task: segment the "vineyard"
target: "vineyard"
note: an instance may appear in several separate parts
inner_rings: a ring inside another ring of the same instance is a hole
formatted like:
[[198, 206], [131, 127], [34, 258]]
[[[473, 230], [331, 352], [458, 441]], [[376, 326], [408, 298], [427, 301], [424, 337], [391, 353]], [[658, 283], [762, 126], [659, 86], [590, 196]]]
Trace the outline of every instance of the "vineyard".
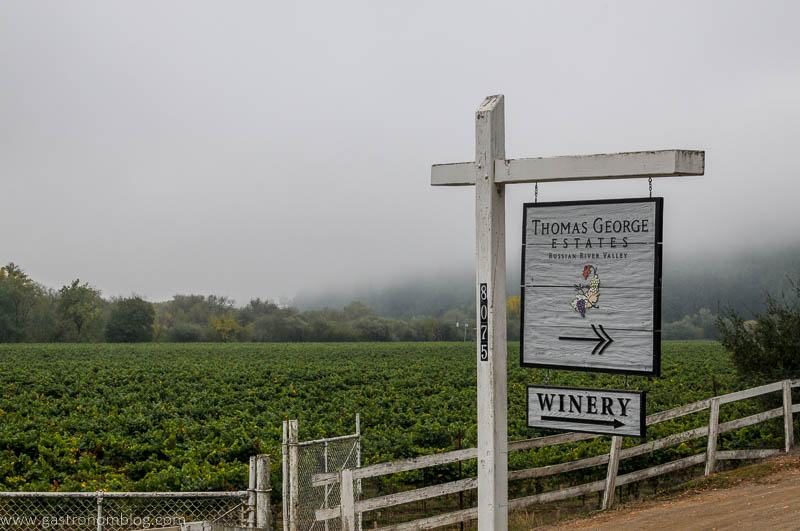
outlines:
[[[273, 483], [279, 483], [281, 421], [287, 418], [298, 418], [302, 440], [353, 432], [354, 413], [361, 412], [364, 463], [372, 463], [475, 445], [475, 355], [472, 343], [363, 343], [355, 344], [284, 344], [0, 345], [0, 490], [226, 490], [246, 488], [248, 456], [263, 452], [273, 455]], [[509, 437], [514, 440], [538, 435], [525, 425], [525, 387], [529, 382], [647, 390], [649, 414], [740, 388], [727, 353], [714, 342], [666, 342], [664, 350], [662, 378], [657, 379], [520, 369], [516, 343], [509, 348]], [[584, 443], [514, 455], [509, 467], [539, 466], [607, 451], [608, 440], [598, 439]], [[737, 431], [735, 438], [723, 439], [721, 447], [781, 447], [781, 426], [768, 423]], [[685, 444], [641, 459], [663, 460], [694, 452], [696, 448]], [[759, 409], [757, 403], [744, 401], [721, 413], [721, 417], [743, 415]], [[702, 424], [706, 419], [689, 416], [662, 427], [672, 432]], [[393, 481], [411, 485], [434, 479], [410, 472]], [[442, 466], [441, 477], [475, 473]], [[383, 484], [380, 489], [403, 487]], [[650, 438], [664, 434], [653, 430]]]

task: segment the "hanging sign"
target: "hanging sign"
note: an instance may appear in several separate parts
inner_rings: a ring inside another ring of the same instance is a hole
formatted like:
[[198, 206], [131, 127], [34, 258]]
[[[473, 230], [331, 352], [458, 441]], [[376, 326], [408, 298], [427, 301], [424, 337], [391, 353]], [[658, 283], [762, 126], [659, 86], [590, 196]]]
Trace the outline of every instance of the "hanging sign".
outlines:
[[615, 435], [642, 437], [646, 436], [645, 403], [646, 396], [644, 392], [633, 392], [612, 390], [567, 388], [544, 386], [528, 386], [528, 426], [532, 427]]
[[662, 218], [663, 198], [628, 199], [525, 204], [523, 217], [521, 339], [521, 365], [529, 367], [606, 372], [660, 376]]

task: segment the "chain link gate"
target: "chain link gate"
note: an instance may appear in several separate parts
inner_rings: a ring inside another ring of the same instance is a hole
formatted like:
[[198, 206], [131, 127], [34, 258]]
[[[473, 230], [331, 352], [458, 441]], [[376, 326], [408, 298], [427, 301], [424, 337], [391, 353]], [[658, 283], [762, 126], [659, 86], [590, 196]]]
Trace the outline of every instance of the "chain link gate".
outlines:
[[[309, 441], [298, 441], [297, 420], [284, 421], [283, 430], [283, 531], [338, 531], [342, 528], [340, 520], [331, 520], [324, 522], [316, 522], [315, 510], [339, 506], [341, 500], [340, 483], [318, 487], [312, 485], [313, 475], [357, 468], [361, 465], [360, 417], [356, 414], [356, 429], [355, 434]], [[359, 499], [361, 491], [360, 479], [355, 486], [355, 500]], [[359, 516], [356, 528], [361, 529], [361, 520]]]

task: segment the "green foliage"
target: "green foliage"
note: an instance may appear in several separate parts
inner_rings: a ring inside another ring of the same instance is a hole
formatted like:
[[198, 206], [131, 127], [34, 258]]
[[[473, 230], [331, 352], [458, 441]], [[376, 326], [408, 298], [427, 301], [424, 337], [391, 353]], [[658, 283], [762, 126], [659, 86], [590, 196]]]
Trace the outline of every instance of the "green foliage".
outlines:
[[728, 310], [718, 321], [722, 344], [732, 353], [733, 361], [742, 379], [751, 382], [771, 381], [800, 376], [800, 284], [793, 283], [791, 292], [779, 298], [768, 296], [766, 302], [766, 311], [756, 316], [754, 320], [746, 321], [736, 310]]
[[23, 337], [23, 333], [22, 329], [18, 327], [15, 317], [15, 308], [12, 296], [8, 287], [0, 283], [0, 342], [13, 342], [18, 341]]
[[260, 317], [251, 325], [251, 336], [254, 341], [267, 342], [286, 342], [284, 341], [297, 342], [307, 340], [309, 336], [309, 325], [305, 320], [296, 315], [295, 311], [276, 311], [274, 313]]
[[113, 343], [131, 343], [152, 341], [155, 316], [153, 305], [139, 297], [132, 297], [117, 300], [113, 302], [111, 312], [107, 323], [105, 332], [106, 340]]
[[455, 326], [455, 321], [464, 319], [459, 312], [448, 313], [442, 319], [426, 318], [405, 320], [389, 319], [378, 316], [366, 305], [357, 301], [347, 305], [341, 310], [325, 309], [300, 312], [293, 308], [280, 307], [266, 300], [254, 299], [241, 309], [235, 309], [229, 299], [198, 296], [176, 296], [172, 301], [157, 305], [156, 329], [155, 339], [179, 342], [189, 342], [203, 340], [222, 341], [295, 342], [401, 341], [433, 341], [462, 339], [462, 334]]
[[228, 342], [238, 340], [243, 332], [243, 328], [235, 319], [232, 315], [225, 315], [223, 316], [211, 318], [210, 327], [213, 332], [213, 339], [224, 342]]
[[40, 289], [26, 273], [17, 265], [12, 262], [0, 268], [0, 337], [5, 341], [20, 341], [24, 339], [24, 332], [33, 306]]
[[24, 334], [26, 341], [43, 343], [57, 341], [62, 339], [62, 328], [59, 322], [58, 311], [59, 293], [53, 290], [41, 288], [38, 295], [34, 301]]
[[205, 327], [191, 323], [177, 323], [166, 332], [166, 340], [170, 342], [189, 343], [207, 341], [207, 331]]
[[[475, 373], [476, 357], [474, 343], [446, 343], [230, 344], [0, 345], [0, 490], [51, 490], [58, 484], [62, 490], [172, 490], [241, 489], [247, 486], [247, 456], [261, 452], [271, 454], [276, 495], [279, 491], [281, 420], [298, 418], [302, 440], [352, 433], [355, 412], [362, 415], [364, 462], [371, 463], [476, 445]], [[663, 378], [634, 380], [629, 387], [647, 391], [648, 411], [656, 412], [740, 388], [729, 355], [715, 342], [669, 342], [664, 345]], [[525, 386], [535, 382], [584, 387], [625, 388], [626, 378], [618, 376], [523, 369], [518, 366], [518, 346], [509, 344], [509, 435], [514, 440], [544, 434], [525, 426]], [[509, 454], [512, 468], [546, 465], [608, 451], [607, 437], [590, 441]], [[721, 437], [721, 448], [780, 447], [780, 418], [775, 427], [762, 423]], [[375, 488], [418, 485], [458, 477], [456, 465], [392, 476]], [[623, 467], [644, 466], [703, 451], [703, 439], [623, 462]], [[650, 427], [650, 439], [704, 425], [708, 412]], [[720, 416], [726, 421], [759, 411], [757, 403], [724, 404]], [[474, 474], [474, 461], [463, 463], [463, 476]]]
[[359, 318], [353, 322], [353, 328], [360, 338], [369, 341], [386, 341], [391, 340], [391, 332], [390, 321], [373, 315], [370, 315]]
[[100, 295], [100, 291], [92, 287], [87, 283], [81, 284], [79, 279], [75, 279], [71, 284], [64, 286], [59, 290], [57, 308], [57, 312], [61, 325], [61, 338], [66, 340], [81, 341], [87, 340], [93, 328], [97, 329], [100, 324], [103, 302]]

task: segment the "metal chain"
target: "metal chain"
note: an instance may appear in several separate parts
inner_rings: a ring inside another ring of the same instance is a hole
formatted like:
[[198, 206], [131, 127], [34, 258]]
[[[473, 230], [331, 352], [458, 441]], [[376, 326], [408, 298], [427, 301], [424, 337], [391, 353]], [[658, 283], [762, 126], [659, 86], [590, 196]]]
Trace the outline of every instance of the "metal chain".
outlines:
[[652, 188], [653, 190], [652, 181], [652, 177], [650, 177], [648, 178], [649, 192], [649, 197], [652, 198]]
[[538, 203], [538, 183], [539, 182], [535, 183], [534, 196], [535, 194], [534, 201], [536, 203]]

